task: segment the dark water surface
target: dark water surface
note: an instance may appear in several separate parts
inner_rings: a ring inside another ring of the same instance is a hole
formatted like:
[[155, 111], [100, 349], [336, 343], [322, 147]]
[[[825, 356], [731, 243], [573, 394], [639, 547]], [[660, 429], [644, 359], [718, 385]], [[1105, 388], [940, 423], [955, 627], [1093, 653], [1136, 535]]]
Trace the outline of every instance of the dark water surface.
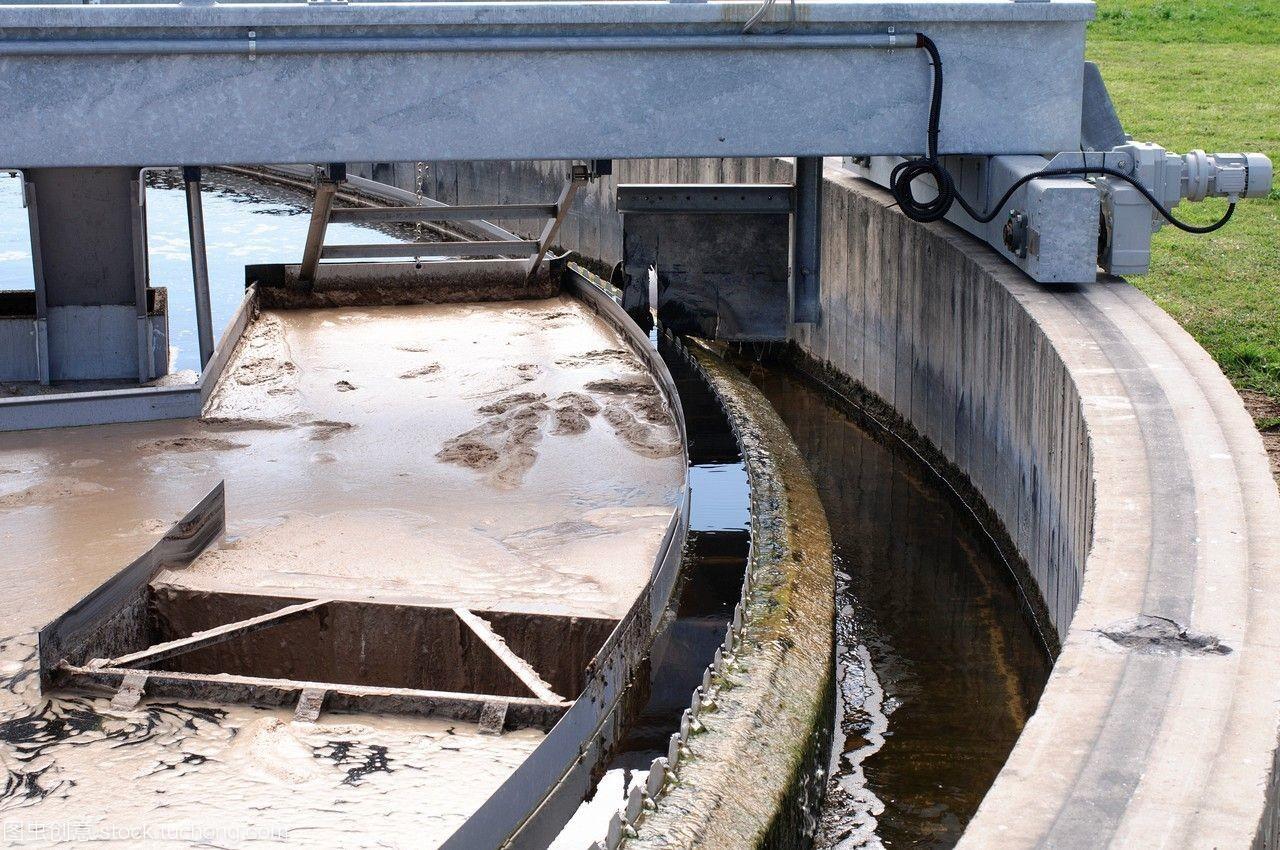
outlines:
[[690, 517], [681, 584], [675, 589], [675, 617], [656, 635], [650, 655], [650, 682], [648, 700], [628, 726], [609, 769], [647, 770], [655, 757], [666, 755], [670, 736], [678, 730], [681, 716], [721, 642], [741, 593], [750, 546], [750, 503], [746, 470], [737, 443], [715, 395], [677, 350], [663, 342], [659, 346], [676, 384], [686, 420], [689, 446]]
[[822, 817], [818, 848], [891, 847], [943, 848], [953, 846], [1003, 764], [1044, 687], [1051, 663], [1023, 606], [1010, 573], [976, 523], [920, 461], [903, 450], [886, 447], [844, 413], [814, 385], [781, 369], [743, 364], [790, 428], [815, 478], [831, 526], [837, 571], [837, 725], [828, 798]]
[[[831, 758], [831, 778], [816, 845], [821, 850], [886, 847], [953, 847], [1004, 762], [1041, 693], [1051, 665], [1007, 567], [975, 521], [922, 462], [895, 443], [885, 444], [845, 413], [815, 385], [783, 368], [740, 362], [787, 423], [816, 480], [832, 530], [837, 578], [837, 725]], [[649, 700], [631, 726], [610, 769], [644, 770], [660, 754], [721, 638], [739, 593], [749, 545], [749, 506], [745, 469], [724, 415], [707, 386], [675, 355], [666, 357], [680, 391], [690, 438], [691, 518], [685, 581], [679, 590], [676, 619], [654, 640]]]

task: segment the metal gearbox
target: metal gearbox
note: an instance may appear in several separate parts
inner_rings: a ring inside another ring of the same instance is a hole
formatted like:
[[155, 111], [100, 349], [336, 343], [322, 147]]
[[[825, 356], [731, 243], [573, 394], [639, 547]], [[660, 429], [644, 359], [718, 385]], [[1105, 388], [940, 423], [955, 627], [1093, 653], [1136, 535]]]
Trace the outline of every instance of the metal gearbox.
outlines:
[[[974, 219], [957, 203], [945, 218], [983, 240], [1040, 283], [1083, 283], [1095, 280], [1098, 270], [1117, 275], [1145, 274], [1149, 269], [1151, 235], [1166, 225], [1166, 218], [1128, 181], [1104, 174], [1075, 176], [1058, 174], [1029, 180], [1010, 195], [994, 218], [985, 224]], [[1072, 151], [1051, 156], [943, 156], [942, 161], [954, 178], [956, 192], [977, 209], [988, 211], [1018, 181], [1036, 173], [1075, 169], [1110, 169], [1136, 179], [1167, 212], [1182, 202], [1218, 197], [1233, 203], [1242, 198], [1267, 196], [1272, 186], [1272, 163], [1261, 153], [1207, 153], [1198, 149], [1181, 156], [1153, 143], [1129, 141], [1104, 151]], [[895, 157], [847, 158], [846, 166], [875, 182], [888, 186], [890, 171], [903, 159]]]

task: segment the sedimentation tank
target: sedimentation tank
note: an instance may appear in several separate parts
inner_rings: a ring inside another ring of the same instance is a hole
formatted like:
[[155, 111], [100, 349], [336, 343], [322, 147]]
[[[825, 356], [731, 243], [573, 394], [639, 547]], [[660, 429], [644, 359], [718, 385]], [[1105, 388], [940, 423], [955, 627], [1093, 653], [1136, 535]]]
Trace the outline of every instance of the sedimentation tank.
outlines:
[[[1092, 2], [969, 0], [952, 3], [508, 3], [0, 4], [0, 82], [12, 119], [0, 136], [0, 163], [15, 179], [0, 217], [20, 259], [0, 264], [0, 527], [6, 577], [3, 824], [13, 842], [586, 848], [875, 846], [916, 840], [958, 846], [1270, 846], [1276, 838], [1276, 490], [1254, 425], [1216, 365], [1175, 323], [1117, 275], [1143, 273], [1158, 226], [1205, 232], [1227, 225], [1237, 202], [1271, 191], [1271, 163], [1259, 153], [1177, 154], [1125, 135], [1082, 42]], [[1225, 197], [1227, 215], [1207, 226], [1186, 224], [1174, 205]]]

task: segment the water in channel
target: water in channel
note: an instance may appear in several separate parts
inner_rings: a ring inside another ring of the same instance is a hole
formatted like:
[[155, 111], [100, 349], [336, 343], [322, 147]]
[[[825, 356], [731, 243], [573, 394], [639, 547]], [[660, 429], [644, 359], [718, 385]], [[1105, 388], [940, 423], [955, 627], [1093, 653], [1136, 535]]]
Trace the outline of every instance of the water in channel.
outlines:
[[586, 850], [603, 836], [613, 813], [623, 806], [632, 784], [643, 785], [653, 760], [667, 754], [671, 735], [679, 729], [681, 716], [723, 640], [742, 588], [750, 546], [750, 495], [745, 465], [727, 419], [713, 392], [665, 336], [653, 335], [676, 385], [686, 422], [688, 436], [690, 516], [680, 582], [674, 592], [673, 615], [654, 637], [647, 667], [648, 682], [636, 714], [632, 716], [590, 798], [580, 808], [549, 850]]
[[[953, 847], [1005, 761], [1044, 687], [1051, 665], [1007, 567], [974, 519], [953, 500], [933, 473], [906, 450], [860, 426], [818, 387], [783, 366], [739, 361], [789, 427], [815, 478], [831, 526], [837, 582], [835, 731], [828, 788], [815, 843], [816, 850], [911, 847]], [[739, 450], [713, 393], [678, 356], [666, 358], [680, 392], [690, 439], [691, 522], [683, 579], [673, 621], [654, 643], [648, 699], [630, 726], [596, 793], [597, 812], [581, 814], [598, 830], [667, 743], [722, 634], [739, 594], [749, 546], [749, 490]], [[554, 850], [587, 847], [592, 829], [569, 830]]]
[[680, 718], [723, 638], [741, 592], [750, 544], [750, 508], [747, 475], [736, 440], [713, 392], [676, 350], [666, 347], [663, 353], [678, 390], [686, 420], [689, 442], [690, 519], [681, 583], [677, 590], [673, 620], [656, 636], [650, 656], [650, 687], [647, 701], [629, 727], [612, 766], [647, 771], [653, 759], [666, 754], [670, 736], [678, 730]]
[[841, 410], [820, 388], [784, 368], [743, 364], [789, 427], [815, 478], [832, 530], [837, 581], [837, 717], [829, 785], [816, 846], [822, 850], [885, 847], [953, 847], [1005, 761], [1045, 685], [1051, 664], [1008, 570], [980, 528], [918, 459], [880, 441]]

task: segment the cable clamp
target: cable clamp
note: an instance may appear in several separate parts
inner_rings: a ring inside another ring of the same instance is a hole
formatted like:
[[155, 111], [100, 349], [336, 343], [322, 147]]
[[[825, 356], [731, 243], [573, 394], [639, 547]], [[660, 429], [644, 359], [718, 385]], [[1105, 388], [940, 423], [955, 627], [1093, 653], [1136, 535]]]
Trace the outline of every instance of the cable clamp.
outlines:
[[253, 62], [256, 58], [256, 30], [249, 30], [247, 34], [248, 40], [248, 59]]

